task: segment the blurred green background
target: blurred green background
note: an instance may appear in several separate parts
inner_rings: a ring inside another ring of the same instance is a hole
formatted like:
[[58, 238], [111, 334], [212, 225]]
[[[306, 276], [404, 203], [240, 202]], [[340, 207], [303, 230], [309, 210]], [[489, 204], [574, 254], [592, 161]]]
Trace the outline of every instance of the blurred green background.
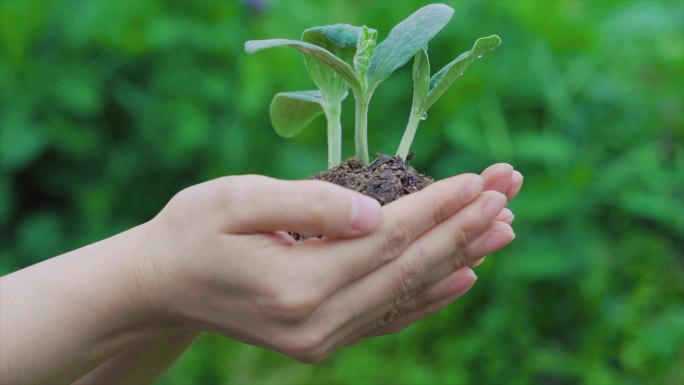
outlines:
[[[377, 338], [340, 351], [319, 365], [307, 366], [277, 354], [205, 334], [158, 384], [349, 384], [684, 384], [684, 1], [495, 1], [448, 1], [456, 11], [451, 23], [429, 45], [433, 72], [469, 47], [477, 37], [498, 33], [504, 44], [469, 69], [431, 110], [414, 143], [414, 167], [439, 179], [461, 172], [478, 172], [493, 162], [510, 162], [526, 176], [524, 190], [513, 204], [517, 240], [478, 268], [479, 280], [471, 292], [452, 306], [396, 336]], [[1, 0], [0, 5], [0, 271], [1, 275], [103, 238], [150, 219], [179, 189], [221, 175], [255, 173], [290, 179], [304, 178], [326, 166], [325, 125], [323, 119], [293, 140], [278, 138], [269, 126], [268, 105], [275, 92], [313, 88], [298, 52], [282, 48], [251, 56], [243, 53], [244, 40], [278, 37], [295, 38], [307, 27], [340, 22], [376, 27], [383, 39], [391, 27], [427, 1], [35, 1]], [[411, 94], [409, 65], [384, 82], [373, 98], [369, 119], [371, 152], [394, 153], [407, 120]], [[352, 98], [345, 102], [345, 156], [352, 155]]]

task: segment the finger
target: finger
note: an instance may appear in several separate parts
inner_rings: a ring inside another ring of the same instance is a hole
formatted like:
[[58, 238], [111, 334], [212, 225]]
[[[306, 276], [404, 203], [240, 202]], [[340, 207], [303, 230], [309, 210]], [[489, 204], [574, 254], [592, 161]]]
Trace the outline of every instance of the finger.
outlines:
[[499, 163], [488, 167], [481, 173], [481, 175], [485, 181], [484, 190], [498, 191], [504, 195], [511, 184], [513, 173], [513, 167], [509, 164], [503, 163]]
[[375, 320], [361, 328], [341, 342], [340, 345], [347, 345], [354, 344], [363, 339], [382, 335], [395, 334], [450, 304], [467, 293], [474, 285], [477, 279], [476, 275], [470, 268], [463, 268], [453, 273], [413, 296], [404, 306], [406, 313], [398, 317], [389, 323], [382, 319]]
[[[515, 238], [515, 234], [509, 223], [496, 220], [489, 225], [485, 231], [461, 250], [454, 254], [453, 258], [470, 267], [477, 267], [482, 263], [486, 256], [491, 254], [501, 249], [511, 243]], [[429, 282], [433, 282], [447, 275], [453, 271], [454, 262], [448, 260], [443, 262], [429, 273], [427, 280]]]
[[507, 208], [504, 208], [495, 219], [495, 221], [506, 222], [504, 223], [512, 224], [513, 221], [515, 216], [511, 210]]
[[519, 192], [523, 184], [523, 175], [517, 171], [513, 171], [513, 174], [511, 178], [511, 183], [505, 193], [509, 201], [513, 199]]
[[485, 191], [474, 201], [447, 220], [441, 223], [414, 241], [398, 259], [381, 267], [376, 271], [338, 291], [325, 305], [349, 310], [342, 318], [338, 315], [326, 321], [335, 326], [341, 335], [346, 335], [372, 320], [384, 317], [389, 321], [394, 317], [401, 315], [402, 310], [398, 305], [421, 289], [441, 279], [441, 277], [431, 278], [430, 274], [436, 267], [445, 266], [447, 273], [456, 270], [455, 266], [462, 267], [466, 266], [462, 259], [452, 257], [456, 253], [461, 255], [460, 251], [473, 239], [483, 232], [492, 220], [504, 207], [506, 200], [503, 194], [491, 191]]
[[[495, 222], [502, 222], [508, 224], [509, 226], [513, 223], [515, 216], [510, 209], [504, 208], [500, 214], [495, 218]], [[480, 265], [485, 259], [486, 254], [482, 254], [481, 258], [477, 259], [468, 266], [472, 267], [476, 267]], [[490, 253], [496, 250], [489, 252]], [[514, 240], [514, 234], [513, 237]]]
[[[352, 281], [400, 255], [411, 242], [436, 225], [451, 217], [463, 207], [470, 203], [480, 194], [484, 181], [478, 174], [464, 174], [434, 183], [422, 190], [404, 197], [383, 207], [382, 222], [378, 230], [369, 236], [352, 239], [338, 240], [331, 239], [326, 242], [313, 242], [294, 245], [293, 256], [306, 259], [308, 264], [315, 267], [317, 275], [320, 279], [319, 286], [324, 293], [329, 294]], [[324, 252], [329, 255], [336, 255], [340, 258], [330, 259], [323, 259], [319, 256]]]
[[512, 242], [515, 238], [515, 234], [511, 226], [504, 222], [497, 221], [492, 223], [487, 231], [466, 246], [462, 252], [464, 261], [472, 261], [493, 253], [506, 246]]
[[455, 264], [457, 266], [465, 265], [471, 267], [477, 266], [484, 257], [506, 246], [515, 239], [515, 235], [510, 225], [504, 222], [494, 220], [488, 225], [486, 230], [479, 235], [471, 242], [448, 258], [443, 259], [440, 263], [425, 274], [425, 282], [436, 282], [453, 273]]
[[[471, 250], [479, 252], [483, 249], [469, 249], [469, 245], [482, 237], [491, 237], [499, 228], [493, 227], [492, 223], [511, 228], [507, 224], [493, 220], [503, 209], [507, 201], [504, 195], [498, 192], [490, 191], [484, 191], [477, 200], [453, 217], [446, 221], [412, 243], [406, 251], [405, 255], [396, 262], [406, 264], [403, 268], [405, 277], [408, 266], [417, 265], [422, 266], [421, 273], [425, 276], [435, 268], [441, 265], [450, 267], [449, 271], [454, 271], [466, 265], [473, 256], [480, 257], [485, 254], [472, 254]], [[476, 243], [479, 246], [484, 242], [480, 241]]]
[[483, 262], [486, 256], [497, 251], [511, 243], [515, 238], [515, 233], [508, 223], [496, 221], [491, 224], [487, 232], [475, 240], [464, 249], [464, 260], [468, 261], [470, 267], [477, 267]]
[[375, 200], [357, 192], [324, 181], [286, 181], [255, 175], [243, 176], [226, 183], [222, 196], [226, 218], [224, 227], [227, 232], [238, 234], [248, 234], [279, 231], [289, 231], [307, 235], [352, 236], [370, 232], [380, 225], [381, 205]]

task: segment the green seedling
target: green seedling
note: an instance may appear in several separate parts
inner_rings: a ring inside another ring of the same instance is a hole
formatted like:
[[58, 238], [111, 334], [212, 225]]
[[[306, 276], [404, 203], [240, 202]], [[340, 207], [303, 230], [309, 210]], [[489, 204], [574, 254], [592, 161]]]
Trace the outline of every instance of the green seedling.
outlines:
[[381, 82], [397, 69], [414, 58], [413, 75], [414, 89], [412, 106], [408, 124], [397, 153], [405, 160], [419, 123], [433, 104], [472, 62], [501, 43], [498, 35], [478, 39], [471, 50], [463, 53], [431, 77], [429, 61], [427, 54], [427, 43], [449, 22], [454, 9], [442, 4], [431, 4], [421, 8], [393, 28], [386, 39], [377, 44], [377, 31], [365, 26], [359, 27], [346, 24], [338, 24], [311, 28], [302, 33], [302, 40], [276, 39], [249, 41], [245, 43], [245, 52], [252, 53], [275, 47], [292, 47], [303, 53], [308, 71], [319, 90], [280, 93], [275, 96], [270, 106], [270, 117], [275, 130], [279, 135], [290, 137], [298, 133], [320, 114], [325, 114], [327, 120], [328, 150], [328, 165], [330, 169], [341, 162], [341, 104], [351, 89], [355, 102], [355, 154], [367, 164], [369, 160], [367, 137], [367, 117], [371, 97]]

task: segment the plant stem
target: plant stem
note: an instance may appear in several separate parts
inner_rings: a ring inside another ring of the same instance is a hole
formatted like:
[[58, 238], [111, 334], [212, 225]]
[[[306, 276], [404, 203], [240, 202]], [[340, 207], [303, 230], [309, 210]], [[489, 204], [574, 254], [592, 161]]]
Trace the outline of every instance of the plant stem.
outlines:
[[418, 109], [412, 108], [408, 122], [397, 152], [398, 156], [405, 160], [408, 154], [410, 147], [415, 136], [416, 131], [421, 119], [422, 112]]
[[363, 95], [355, 95], [355, 144], [356, 154], [365, 164], [369, 164], [369, 158], [367, 136], [367, 118], [369, 99]]
[[333, 102], [331, 103], [326, 103], [325, 113], [327, 121], [327, 131], [328, 153], [328, 168], [330, 169], [341, 162], [341, 143], [342, 139], [341, 126], [341, 102]]

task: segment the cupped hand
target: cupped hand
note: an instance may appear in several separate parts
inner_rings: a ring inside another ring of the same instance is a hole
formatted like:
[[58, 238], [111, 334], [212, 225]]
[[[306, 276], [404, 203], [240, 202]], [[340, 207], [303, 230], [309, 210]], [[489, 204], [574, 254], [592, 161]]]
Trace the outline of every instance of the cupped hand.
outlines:
[[[440, 181], [381, 208], [377, 202], [358, 193], [322, 181], [283, 181], [255, 175], [226, 177], [191, 187], [178, 194], [147, 227], [146, 234], [155, 246], [144, 257], [136, 259], [137, 280], [145, 297], [150, 322], [176, 327], [190, 327], [217, 333], [252, 344], [277, 350], [304, 362], [318, 362], [339, 347], [369, 336], [395, 332], [444, 306], [467, 291], [474, 283], [475, 275], [468, 267], [513, 239], [512, 214], [504, 205], [520, 190], [522, 176], [507, 165], [494, 165], [481, 175], [465, 174]], [[287, 235], [288, 231], [306, 234], [323, 234], [323, 238], [297, 242]]]

